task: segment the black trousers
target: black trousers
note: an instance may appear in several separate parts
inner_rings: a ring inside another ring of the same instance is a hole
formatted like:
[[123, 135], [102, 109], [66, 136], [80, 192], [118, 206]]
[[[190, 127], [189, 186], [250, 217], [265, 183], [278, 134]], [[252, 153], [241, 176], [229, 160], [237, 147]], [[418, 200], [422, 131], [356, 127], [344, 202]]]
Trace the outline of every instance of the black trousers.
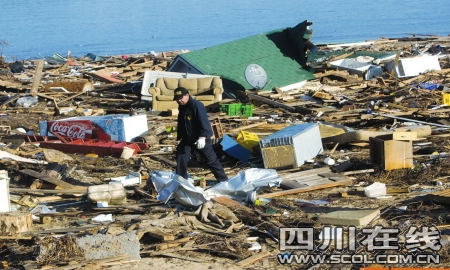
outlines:
[[[218, 181], [224, 181], [228, 179], [224, 171], [223, 167], [217, 157], [212, 146], [211, 141], [207, 140], [205, 146], [203, 149], [197, 149], [206, 160], [209, 167], [211, 171], [215, 177]], [[176, 153], [176, 158], [177, 164], [176, 169], [176, 173], [181, 176], [187, 179], [187, 171], [188, 163], [191, 158], [191, 152], [192, 148], [196, 149], [196, 145], [185, 143], [183, 141], [177, 146]]]

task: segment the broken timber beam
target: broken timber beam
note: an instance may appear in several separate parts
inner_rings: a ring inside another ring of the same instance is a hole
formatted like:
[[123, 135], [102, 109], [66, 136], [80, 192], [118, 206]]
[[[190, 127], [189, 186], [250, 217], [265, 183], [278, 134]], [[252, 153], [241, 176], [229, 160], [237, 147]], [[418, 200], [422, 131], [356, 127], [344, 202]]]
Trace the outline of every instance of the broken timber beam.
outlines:
[[253, 263], [259, 260], [269, 256], [271, 255], [271, 252], [269, 251], [264, 251], [251, 256], [238, 262], [237, 265], [241, 267], [244, 267]]
[[63, 188], [73, 190], [78, 190], [86, 192], [88, 188], [80, 186], [76, 186], [58, 179], [42, 173], [29, 169], [24, 169], [19, 171], [22, 173], [39, 179], [40, 179], [60, 187]]
[[256, 123], [241, 127], [233, 129], [228, 132], [232, 133], [236, 133], [240, 131], [256, 127], [258, 126], [267, 124], [267, 122], [265, 121], [261, 121], [263, 122]]
[[32, 225], [32, 220], [31, 213], [23, 212], [7, 212], [5, 213], [0, 213], [0, 235], [12, 235], [31, 231]]
[[450, 126], [446, 125], [444, 125], [433, 123], [422, 121], [411, 119], [400, 117], [395, 116], [391, 115], [376, 113], [371, 113], [374, 115], [380, 116], [388, 118], [396, 119], [405, 121], [419, 123], [428, 125], [433, 126], [445, 128], [447, 129], [450, 128]]
[[158, 161], [163, 162], [173, 167], [176, 167], [176, 162], [170, 160], [160, 156], [161, 155], [155, 155], [153, 154], [149, 156], [152, 158], [158, 160]]
[[19, 194], [38, 194], [36, 195], [43, 194], [56, 194], [75, 195], [81, 195], [86, 193], [86, 191], [78, 189], [72, 190], [57, 190], [41, 189], [37, 189], [19, 188], [10, 188], [10, 193]]
[[83, 92], [80, 92], [82, 93], [78, 93], [64, 99], [60, 101], [58, 101], [59, 106], [60, 105], [63, 104], [68, 101], [76, 97], [80, 96], [87, 93]]
[[276, 107], [292, 112], [300, 112], [304, 110], [305, 109], [300, 109], [296, 107], [289, 106], [282, 103], [277, 102], [267, 98], [257, 95], [249, 93], [247, 93], [247, 97], [248, 95], [249, 99], [259, 101], [270, 105]]
[[297, 188], [281, 191], [270, 193], [265, 194], [257, 195], [257, 198], [270, 198], [288, 195], [300, 193], [328, 188], [333, 187], [345, 185], [350, 185], [352, 182], [352, 180], [342, 180], [344, 181], [339, 181], [331, 183], [328, 183], [320, 185], [310, 187], [302, 188]]
[[218, 196], [211, 199], [217, 203], [221, 204], [232, 209], [238, 209], [242, 210], [246, 212], [253, 212], [254, 210], [226, 196]]
[[36, 62], [36, 69], [34, 77], [32, 84], [31, 91], [30, 91], [33, 97], [35, 97], [38, 91], [39, 86], [41, 81], [42, 74], [44, 63], [43, 59]]

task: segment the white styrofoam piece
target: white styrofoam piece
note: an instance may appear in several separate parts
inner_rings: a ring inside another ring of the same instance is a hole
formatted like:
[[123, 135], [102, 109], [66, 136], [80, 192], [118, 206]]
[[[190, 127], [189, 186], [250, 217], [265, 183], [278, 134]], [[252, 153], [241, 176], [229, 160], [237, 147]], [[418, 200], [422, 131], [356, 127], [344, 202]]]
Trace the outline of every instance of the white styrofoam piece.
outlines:
[[10, 210], [10, 206], [9, 187], [9, 183], [8, 172], [5, 170], [1, 170], [0, 173], [0, 212], [9, 212]]
[[279, 89], [283, 92], [291, 90], [300, 88], [304, 86], [307, 82], [307, 80], [303, 80], [305, 81], [302, 81], [292, 84], [281, 87]]
[[387, 192], [385, 183], [375, 182], [374, 183], [366, 187], [365, 186], [364, 192], [367, 197], [374, 198], [382, 196], [385, 196]]
[[382, 71], [381, 67], [375, 65], [369, 64], [371, 63], [360, 62], [355, 59], [351, 58], [344, 58], [346, 59], [342, 59], [330, 62], [330, 67], [335, 67], [339, 69], [343, 69], [348, 70], [350, 74], [356, 74], [360, 76], [364, 77], [365, 80], [369, 80], [377, 76], [382, 76]]
[[130, 186], [137, 185], [141, 184], [141, 177], [140, 173], [136, 172], [130, 171], [128, 175], [127, 176], [123, 176], [111, 178], [111, 181], [114, 182], [118, 182], [122, 183], [123, 186]]
[[386, 69], [390, 72], [394, 71], [396, 77], [400, 78], [417, 76], [423, 73], [433, 70], [440, 70], [441, 68], [439, 62], [439, 56], [424, 55], [415, 57], [399, 59], [396, 67], [395, 65], [395, 61], [388, 62], [386, 65]]

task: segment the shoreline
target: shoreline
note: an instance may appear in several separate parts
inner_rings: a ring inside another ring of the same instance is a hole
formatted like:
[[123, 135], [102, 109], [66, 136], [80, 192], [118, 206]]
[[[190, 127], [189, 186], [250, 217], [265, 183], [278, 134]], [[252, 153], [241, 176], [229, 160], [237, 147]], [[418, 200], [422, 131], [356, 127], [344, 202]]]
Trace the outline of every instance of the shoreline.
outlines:
[[[444, 35], [422, 34], [409, 34], [404, 36], [398, 37], [387, 37], [381, 36], [376, 39], [370, 39], [358, 41], [339, 41], [317, 42], [318, 43], [312, 42], [317, 46], [335, 45], [344, 44], [356, 44], [373, 42], [382, 41], [388, 41], [395, 42], [395, 40], [408, 42], [415, 41], [427, 41], [427, 39], [445, 39], [450, 37], [450, 33], [446, 36]], [[72, 55], [72, 57], [78, 58], [82, 58], [91, 53], [97, 55], [101, 57], [119, 57], [123, 55], [128, 56], [132, 56], [139, 57], [152, 54], [153, 53], [160, 54], [163, 52], [169, 53], [174, 52], [178, 52], [200, 50], [208, 47], [203, 47], [196, 49], [186, 49], [188, 48], [169, 50], [164, 50], [158, 51], [150, 50], [145, 52], [135, 53], [107, 54], [97, 54], [90, 52], [86, 52], [85, 55]], [[3, 56], [6, 60], [11, 59], [5, 62], [24, 61], [32, 61], [41, 59], [45, 59], [47, 57], [51, 57], [51, 55], [36, 57], [19, 58], [15, 56], [10, 56], [4, 52], [7, 52], [7, 48], [6, 45], [3, 49]], [[62, 54], [59, 52], [56, 52], [52, 55], [58, 54]], [[69, 49], [67, 49], [66, 53], [72, 51]]]

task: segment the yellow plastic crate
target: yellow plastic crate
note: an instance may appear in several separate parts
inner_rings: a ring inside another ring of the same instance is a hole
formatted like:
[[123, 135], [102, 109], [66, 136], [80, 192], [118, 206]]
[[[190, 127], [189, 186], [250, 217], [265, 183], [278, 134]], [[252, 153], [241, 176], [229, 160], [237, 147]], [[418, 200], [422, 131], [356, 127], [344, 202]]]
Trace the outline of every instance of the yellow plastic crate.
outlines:
[[242, 146], [247, 149], [247, 150], [252, 151], [253, 148], [259, 144], [259, 139], [258, 135], [253, 133], [244, 131], [240, 131], [237, 138], [237, 142]]
[[443, 104], [450, 106], [450, 93], [442, 93], [443, 96], [442, 101]]

